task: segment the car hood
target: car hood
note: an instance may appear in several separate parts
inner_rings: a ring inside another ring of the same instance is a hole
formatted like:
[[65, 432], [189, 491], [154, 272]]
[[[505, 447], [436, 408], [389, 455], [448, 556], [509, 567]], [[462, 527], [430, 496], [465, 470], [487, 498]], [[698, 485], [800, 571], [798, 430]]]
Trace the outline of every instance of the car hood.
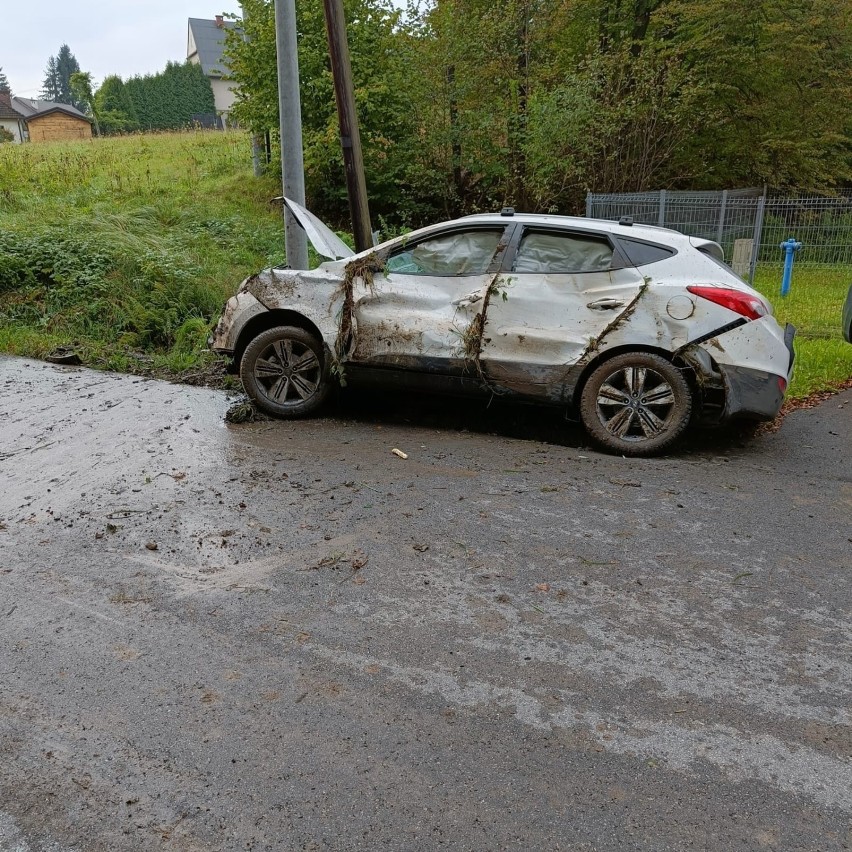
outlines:
[[348, 258], [356, 253], [348, 246], [325, 224], [307, 209], [293, 200], [283, 197], [283, 202], [302, 227], [316, 252], [326, 258], [333, 260]]

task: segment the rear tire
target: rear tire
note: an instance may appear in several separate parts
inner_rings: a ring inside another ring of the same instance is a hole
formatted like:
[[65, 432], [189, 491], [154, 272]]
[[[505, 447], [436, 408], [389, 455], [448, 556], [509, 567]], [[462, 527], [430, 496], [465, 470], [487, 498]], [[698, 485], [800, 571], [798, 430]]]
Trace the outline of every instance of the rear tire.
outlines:
[[259, 408], [268, 414], [281, 418], [299, 418], [312, 414], [324, 403], [330, 389], [330, 381], [321, 342], [309, 332], [297, 327], [284, 326], [271, 329], [261, 333], [248, 344], [240, 362], [240, 376], [246, 393]]
[[581, 393], [580, 414], [583, 425], [593, 441], [605, 450], [627, 456], [651, 456], [664, 452], [680, 438], [689, 424], [693, 406], [692, 390], [681, 371], [663, 357], [650, 353], [637, 352], [623, 354], [601, 363], [590, 375]]

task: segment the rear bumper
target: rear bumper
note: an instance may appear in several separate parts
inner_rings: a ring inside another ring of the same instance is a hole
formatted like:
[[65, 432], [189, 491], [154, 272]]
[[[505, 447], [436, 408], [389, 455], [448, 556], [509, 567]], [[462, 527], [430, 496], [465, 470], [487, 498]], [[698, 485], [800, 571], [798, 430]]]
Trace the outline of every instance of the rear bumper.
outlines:
[[784, 332], [784, 343], [789, 353], [788, 379], [792, 377], [793, 367], [795, 359], [795, 352], [793, 344], [796, 332], [796, 328], [791, 324], [787, 322]]
[[783, 342], [788, 354], [788, 362], [785, 375], [731, 364], [719, 364], [719, 370], [722, 376], [725, 388], [725, 404], [722, 419], [726, 421], [738, 419], [761, 419], [770, 420], [777, 416], [783, 403], [789, 380], [792, 376], [795, 353], [793, 344], [796, 328], [788, 323], [783, 332]]
[[722, 329], [718, 335], [702, 341], [681, 354], [699, 376], [703, 400], [703, 417], [706, 423], [718, 423], [740, 418], [747, 419], [773, 419], [780, 410], [793, 369], [795, 328], [791, 325], [781, 328], [771, 315], [758, 320], [737, 324], [727, 330]]
[[725, 387], [725, 403], [722, 420], [751, 419], [772, 420], [779, 412], [786, 392], [787, 381], [778, 375], [748, 368], [725, 365], [719, 365]]

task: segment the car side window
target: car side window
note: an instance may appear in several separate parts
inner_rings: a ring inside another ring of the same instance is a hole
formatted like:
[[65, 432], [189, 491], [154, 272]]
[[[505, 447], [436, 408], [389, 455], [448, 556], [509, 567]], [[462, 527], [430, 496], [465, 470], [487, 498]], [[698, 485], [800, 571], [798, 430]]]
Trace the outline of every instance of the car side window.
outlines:
[[503, 229], [477, 229], [445, 234], [411, 245], [391, 254], [386, 264], [386, 271], [397, 274], [406, 274], [444, 276], [477, 275], [486, 273], [497, 249]]
[[626, 255], [631, 264], [636, 267], [647, 265], [672, 257], [676, 253], [674, 249], [668, 247], [626, 239], [618, 239], [622, 254]]
[[511, 271], [523, 273], [553, 274], [604, 271], [612, 267], [613, 249], [605, 238], [562, 232], [549, 232], [527, 231], [520, 242]]

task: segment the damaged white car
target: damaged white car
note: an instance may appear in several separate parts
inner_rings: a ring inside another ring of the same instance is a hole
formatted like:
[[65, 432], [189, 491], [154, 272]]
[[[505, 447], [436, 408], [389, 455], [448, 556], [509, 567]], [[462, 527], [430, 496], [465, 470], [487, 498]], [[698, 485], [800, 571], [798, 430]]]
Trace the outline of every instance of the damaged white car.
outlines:
[[305, 208], [284, 200], [326, 262], [310, 272], [273, 267], [245, 280], [227, 304], [211, 338], [211, 348], [229, 357], [251, 399], [266, 413], [281, 417], [303, 417], [319, 409], [334, 382], [355, 386], [363, 383], [455, 394], [510, 397], [576, 412], [594, 443], [609, 451], [637, 457], [665, 452], [693, 422], [718, 423], [738, 418], [772, 419], [780, 409], [792, 370], [794, 328], [779, 328], [768, 302], [726, 267], [718, 244], [661, 228], [562, 216], [516, 214], [512, 209], [432, 225], [356, 254]]

